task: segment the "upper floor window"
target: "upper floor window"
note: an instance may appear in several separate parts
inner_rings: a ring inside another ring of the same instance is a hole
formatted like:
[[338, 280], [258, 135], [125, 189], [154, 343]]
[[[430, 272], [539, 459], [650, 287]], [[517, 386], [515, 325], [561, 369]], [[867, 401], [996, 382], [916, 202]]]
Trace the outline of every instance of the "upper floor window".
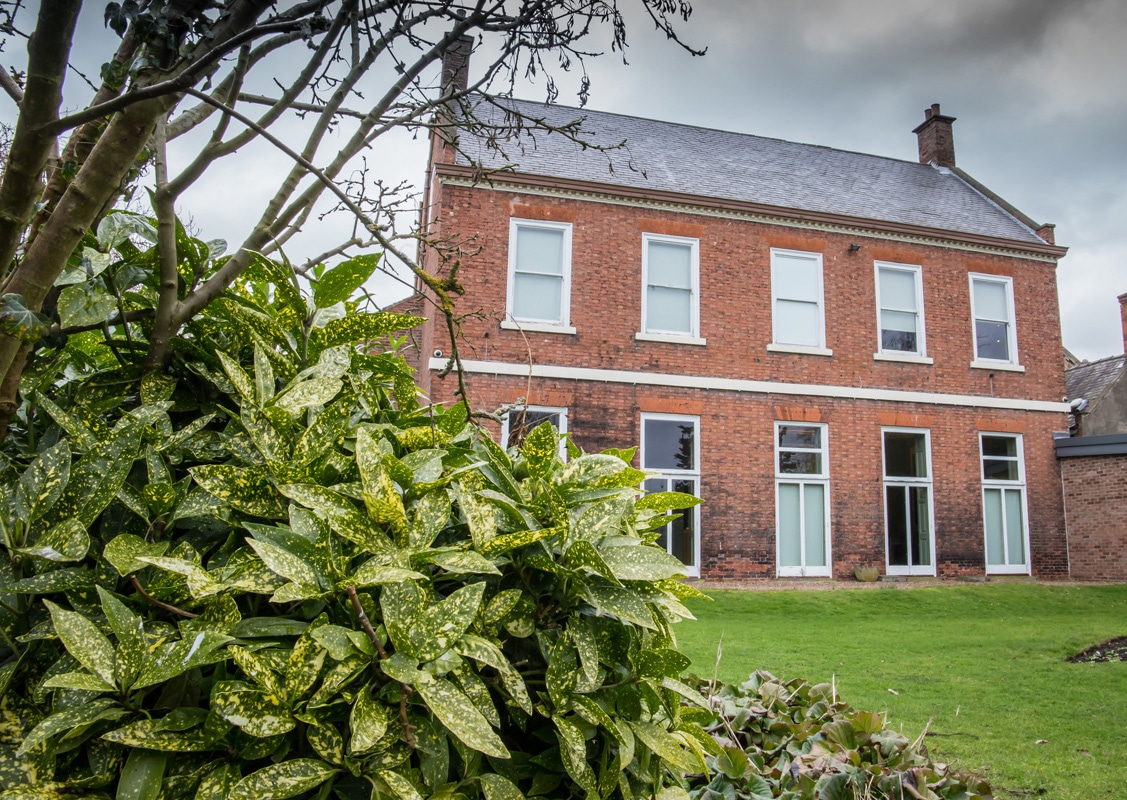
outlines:
[[825, 335], [823, 294], [822, 255], [817, 253], [771, 249], [771, 274], [773, 317], [773, 344], [818, 350], [825, 348]]
[[642, 264], [643, 295], [642, 300], [642, 329], [643, 333], [692, 338], [699, 336], [699, 240], [692, 238], [668, 236], [645, 233], [643, 237]]
[[921, 357], [926, 356], [922, 290], [922, 271], [920, 266], [876, 262], [876, 298], [878, 313], [879, 353], [888, 355], [915, 356]]
[[571, 224], [565, 223], [512, 219], [510, 225], [507, 310], [509, 316], [523, 327], [569, 328], [571, 255]]
[[1017, 364], [1017, 349], [1012, 278], [999, 276], [972, 274], [970, 278], [971, 290], [971, 310], [974, 326], [975, 348], [975, 361]]

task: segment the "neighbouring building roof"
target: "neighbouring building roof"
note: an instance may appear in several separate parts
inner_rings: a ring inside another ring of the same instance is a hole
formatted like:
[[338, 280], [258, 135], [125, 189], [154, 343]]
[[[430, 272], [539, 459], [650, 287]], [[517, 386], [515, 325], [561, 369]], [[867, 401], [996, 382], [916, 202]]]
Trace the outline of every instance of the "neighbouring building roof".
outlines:
[[1126, 355], [1117, 355], [1095, 361], [1082, 363], [1065, 371], [1066, 391], [1069, 399], [1083, 398], [1092, 401], [1098, 398], [1124, 369]]
[[[525, 134], [520, 142], [501, 143], [507, 159], [489, 147], [486, 139], [460, 133], [458, 163], [469, 166], [471, 158], [488, 170], [514, 165], [520, 173], [696, 195], [960, 232], [1044, 245], [1034, 230], [970, 185], [954, 171], [925, 164], [769, 138], [602, 112], [513, 100], [512, 105], [522, 113], [559, 126], [583, 117], [583, 140], [611, 146], [626, 140], [626, 148], [608, 153], [581, 146], [563, 135], [552, 133]], [[494, 108], [483, 112], [500, 120], [503, 112]]]

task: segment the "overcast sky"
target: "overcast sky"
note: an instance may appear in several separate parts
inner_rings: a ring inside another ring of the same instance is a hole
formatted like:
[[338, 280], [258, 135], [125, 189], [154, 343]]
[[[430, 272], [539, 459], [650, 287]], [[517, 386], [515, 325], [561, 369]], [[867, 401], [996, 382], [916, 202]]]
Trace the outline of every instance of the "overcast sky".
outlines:
[[[1123, 351], [1117, 294], [1127, 292], [1127, 3], [1122, 0], [945, 0], [697, 0], [692, 20], [683, 27], [685, 41], [709, 51], [703, 58], [691, 57], [653, 32], [645, 18], [634, 15], [626, 66], [616, 54], [587, 62], [593, 84], [589, 108], [786, 139], [910, 160], [918, 158], [913, 130], [933, 102], [955, 118], [954, 134], [958, 165], [1037, 221], [1056, 223], [1057, 242], [1070, 248], [1058, 271], [1064, 344], [1080, 357], [1092, 360]], [[180, 213], [191, 217], [203, 237], [240, 241], [286, 164], [266, 149], [251, 149], [203, 181], [184, 200]], [[399, 134], [370, 155], [370, 164], [393, 180], [420, 180], [425, 166], [425, 142]], [[103, 29], [100, 3], [88, 3], [81, 20], [76, 60], [90, 56], [85, 66], [94, 74], [116, 38]], [[0, 58], [22, 68], [22, 43], [11, 41]], [[88, 96], [71, 76], [66, 98], [76, 105]], [[389, 300], [405, 290], [383, 282], [380, 291]], [[543, 99], [543, 85], [520, 91], [527, 99]], [[576, 104], [565, 83], [561, 103]], [[217, 201], [238, 195], [235, 209]], [[12, 119], [12, 108], [1, 107], [0, 118]]]

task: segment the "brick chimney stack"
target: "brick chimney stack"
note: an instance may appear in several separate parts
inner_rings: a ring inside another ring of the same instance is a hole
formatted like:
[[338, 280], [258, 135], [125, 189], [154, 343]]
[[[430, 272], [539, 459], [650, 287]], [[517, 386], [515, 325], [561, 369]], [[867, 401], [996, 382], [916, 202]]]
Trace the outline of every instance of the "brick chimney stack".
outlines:
[[1118, 300], [1120, 304], [1124, 347], [1125, 354], [1127, 351], [1127, 292], [1118, 296]]
[[449, 87], [464, 91], [468, 86], [468, 77], [469, 61], [474, 40], [469, 35], [464, 35], [449, 45], [443, 55], [442, 84], [444, 92]]
[[929, 109], [925, 109], [925, 121], [913, 130], [918, 136], [919, 159], [922, 164], [934, 164], [944, 167], [956, 167], [952, 128], [952, 124], [957, 118], [940, 114], [940, 104], [935, 103]]

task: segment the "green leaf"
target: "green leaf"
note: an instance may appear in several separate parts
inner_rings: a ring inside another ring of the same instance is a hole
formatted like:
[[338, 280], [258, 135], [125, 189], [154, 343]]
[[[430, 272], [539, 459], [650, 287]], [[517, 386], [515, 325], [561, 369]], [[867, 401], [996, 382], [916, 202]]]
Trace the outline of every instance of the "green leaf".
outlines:
[[189, 591], [194, 599], [200, 599], [217, 594], [225, 589], [225, 585], [217, 581], [205, 570], [197, 564], [187, 560], [168, 557], [135, 556], [135, 560], [185, 577]]
[[222, 730], [201, 728], [185, 731], [166, 730], [164, 719], [141, 719], [123, 727], [104, 734], [101, 738], [129, 748], [139, 748], [167, 752], [206, 752], [225, 748]]
[[125, 418], [106, 440], [97, 443], [72, 467], [70, 478], [58, 499], [43, 518], [51, 524], [72, 517], [78, 519], [85, 528], [90, 528], [121, 487], [133, 465], [139, 449], [142, 430], [140, 423]]
[[278, 486], [278, 490], [281, 494], [310, 509], [319, 517], [327, 522], [335, 532], [358, 545], [367, 552], [375, 554], [392, 552], [392, 544], [385, 534], [381, 531], [366, 517], [362, 515], [349, 499], [330, 489], [310, 484], [290, 484]]
[[599, 554], [616, 577], [623, 580], [650, 581], [682, 576], [687, 573], [683, 562], [663, 549], [653, 545], [637, 546], [638, 545], [599, 547]]
[[421, 795], [418, 791], [406, 778], [395, 772], [388, 770], [380, 770], [377, 774], [401, 800], [423, 800]]
[[595, 776], [587, 761], [586, 748], [583, 735], [578, 726], [569, 720], [558, 715], [554, 715], [553, 720], [560, 746], [560, 752], [565, 769], [572, 778], [589, 796], [599, 796]]
[[88, 702], [54, 714], [44, 719], [29, 732], [20, 745], [17, 755], [33, 750], [36, 746], [58, 734], [76, 727], [94, 722], [107, 713], [116, 712], [125, 713], [123, 709], [115, 709], [113, 701], [107, 698], [98, 698]]
[[565, 559], [568, 565], [574, 569], [585, 568], [596, 574], [605, 578], [619, 586], [619, 582], [612, 571], [590, 541], [580, 540], [573, 543], [566, 551]]
[[665, 688], [674, 692], [699, 707], [706, 709], [710, 709], [711, 707], [707, 699], [701, 693], [684, 683], [671, 677], [666, 677], [661, 680], [661, 685]]
[[383, 705], [372, 698], [370, 687], [365, 687], [358, 692], [350, 714], [350, 728], [352, 733], [348, 747], [350, 754], [363, 753], [375, 748], [386, 732], [388, 725], [387, 715]]
[[242, 402], [241, 405], [257, 405], [257, 400], [254, 383], [237, 361], [222, 351], [216, 351], [215, 355], [219, 358], [224, 371], [231, 383], [235, 388]]
[[248, 538], [246, 542], [255, 551], [270, 570], [284, 578], [298, 584], [309, 585], [323, 590], [328, 588], [329, 582], [322, 572], [311, 562], [271, 542]]
[[242, 620], [231, 631], [231, 635], [240, 638], [270, 638], [282, 636], [300, 636], [308, 629], [309, 623], [298, 620], [276, 617], [250, 617]]
[[115, 653], [109, 641], [96, 625], [80, 613], [65, 610], [45, 599], [44, 603], [50, 611], [54, 628], [66, 648], [81, 664], [108, 684], [114, 685]]
[[269, 359], [266, 355], [266, 350], [256, 342], [254, 348], [254, 374], [256, 395], [262, 404], [268, 402], [275, 396], [275, 379], [274, 372]]
[[96, 676], [85, 672], [71, 672], [52, 676], [40, 684], [45, 688], [57, 688], [97, 692], [110, 692], [115, 691], [115, 686], [107, 683]]
[[436, 553], [427, 556], [430, 561], [448, 572], [458, 574], [478, 574], [503, 575], [492, 561], [474, 551], [455, 552]]
[[676, 492], [654, 492], [637, 499], [636, 508], [657, 511], [662, 513], [679, 510], [684, 510], [703, 503], [702, 499], [689, 494]]
[[274, 399], [275, 405], [283, 409], [291, 415], [296, 415], [304, 409], [324, 406], [330, 403], [339, 393], [343, 387], [343, 383], [339, 378], [331, 377], [317, 377], [306, 380], [301, 380], [293, 382]]
[[545, 679], [550, 700], [557, 711], [566, 710], [570, 707], [570, 698], [578, 683], [580, 673], [576, 651], [569, 637], [565, 634], [560, 636], [551, 648]]
[[119, 600], [99, 585], [97, 589], [103, 610], [117, 640], [117, 646], [115, 658], [115, 683], [125, 691], [130, 689], [140, 673], [149, 651], [141, 618], [133, 613]]
[[509, 758], [510, 754], [487, 720], [468, 698], [449, 681], [439, 678], [431, 682], [420, 682], [415, 685], [416, 690], [438, 720], [465, 745], [474, 750], [499, 758]]
[[430, 546], [449, 521], [451, 510], [451, 502], [446, 490], [442, 488], [429, 492], [415, 501], [411, 508], [411, 523], [408, 542], [408, 546], [421, 548]]
[[520, 450], [527, 463], [530, 476], [537, 478], [546, 478], [552, 472], [555, 462], [559, 456], [559, 435], [555, 428], [549, 421], [545, 420], [530, 431], [525, 438]]
[[17, 552], [55, 562], [80, 561], [85, 557], [90, 545], [90, 538], [82, 524], [79, 520], [71, 518], [57, 524], [46, 532], [32, 545], [22, 548], [16, 548]]
[[519, 531], [514, 533], [499, 535], [476, 548], [479, 552], [488, 557], [502, 554], [526, 547], [543, 539], [566, 532], [566, 527], [553, 527], [531, 531]]
[[262, 738], [284, 733], [294, 728], [295, 722], [288, 707], [278, 696], [232, 681], [218, 683], [212, 695], [212, 708], [219, 716], [252, 736]]
[[122, 577], [147, 567], [147, 563], [136, 559], [139, 557], [160, 557], [166, 552], [169, 546], [169, 542], [162, 542], [150, 543], [139, 537], [132, 534], [120, 534], [107, 543], [103, 551], [103, 556], [118, 572]]
[[322, 328], [315, 328], [312, 333], [312, 341], [319, 347], [331, 347], [344, 344], [353, 344], [361, 341], [379, 337], [389, 333], [408, 330], [424, 322], [425, 318], [387, 312], [350, 314], [343, 318], [331, 321]]
[[631, 721], [627, 723], [638, 739], [656, 755], [669, 762], [674, 768], [687, 773], [701, 771], [701, 766], [681, 742], [660, 726], [649, 722]]
[[65, 286], [60, 293], [57, 307], [61, 327], [65, 328], [96, 325], [107, 319], [116, 307], [116, 298], [100, 286], [101, 281], [91, 284]]
[[346, 300], [372, 275], [380, 262], [381, 254], [376, 253], [357, 256], [348, 260], [325, 272], [316, 283], [314, 294], [314, 302], [317, 308], [327, 308]]
[[48, 333], [50, 326], [50, 320], [44, 315], [27, 308], [25, 300], [21, 294], [7, 293], [0, 297], [0, 332], [18, 340], [25, 344], [33, 344]]
[[633, 659], [635, 673], [640, 677], [658, 679], [678, 676], [691, 665], [691, 660], [676, 650], [668, 648], [641, 650]]
[[129, 753], [119, 778], [116, 796], [117, 800], [156, 800], [160, 795], [167, 759], [166, 754], [142, 749], [134, 749]]
[[525, 800], [524, 796], [516, 786], [508, 779], [495, 773], [485, 772], [477, 776], [482, 787], [486, 800]]
[[485, 588], [485, 583], [475, 583], [460, 587], [443, 600], [404, 618], [402, 609], [397, 601], [401, 594], [396, 591], [403, 586], [389, 587], [381, 594], [381, 605], [388, 630], [396, 648], [422, 661], [434, 659], [450, 648], [462, 635], [470, 625], [480, 608]]
[[586, 589], [588, 600], [600, 614], [613, 616], [623, 621], [651, 629], [656, 629], [651, 612], [643, 599], [632, 590], [610, 586], [588, 585]]
[[471, 634], [466, 634], [455, 644], [455, 651], [464, 657], [471, 658], [496, 669], [504, 687], [523, 710], [531, 716], [533, 709], [527, 689], [522, 676], [503, 653], [499, 647], [485, 639]]
[[55, 445], [42, 452], [28, 467], [22, 474], [14, 496], [14, 510], [17, 516], [26, 522], [32, 522], [40, 518], [59, 498], [70, 476], [71, 454], [68, 442], [62, 439]]
[[462, 483], [459, 495], [459, 503], [467, 522], [475, 548], [481, 550], [483, 546], [497, 535], [496, 513], [492, 505], [474, 493], [468, 485]]
[[283, 800], [306, 792], [320, 785], [337, 772], [335, 768], [320, 760], [304, 758], [299, 758], [268, 766], [245, 777], [236, 784], [229, 795], [229, 800]]
[[267, 477], [255, 468], [246, 468], [228, 465], [203, 465], [189, 468], [189, 472], [197, 483], [210, 494], [239, 511], [255, 516], [274, 518], [282, 517], [284, 510], [277, 491]]
[[385, 566], [374, 560], [363, 564], [352, 576], [341, 582], [344, 585], [351, 585], [358, 588], [387, 584], [399, 583], [403, 581], [420, 580], [427, 580], [427, 576], [413, 570], [396, 567]]
[[192, 637], [150, 647], [149, 654], [133, 687], [139, 689], [165, 682], [191, 669], [224, 659], [215, 652], [230, 640], [227, 636], [210, 631], [199, 631]]

